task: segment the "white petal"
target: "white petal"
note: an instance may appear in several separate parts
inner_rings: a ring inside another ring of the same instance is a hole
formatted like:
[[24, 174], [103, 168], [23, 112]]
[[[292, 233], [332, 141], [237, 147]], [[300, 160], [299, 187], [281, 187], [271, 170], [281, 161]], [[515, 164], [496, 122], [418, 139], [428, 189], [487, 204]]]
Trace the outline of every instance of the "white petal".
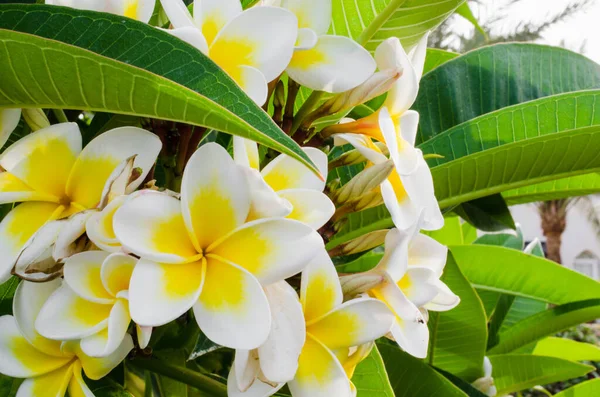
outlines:
[[308, 28], [302, 28], [298, 30], [298, 36], [295, 48], [295, 50], [306, 50], [311, 49], [315, 47], [318, 41], [318, 37], [317, 33], [313, 30]]
[[410, 242], [408, 252], [408, 262], [409, 266], [420, 266], [429, 268], [435, 273], [438, 278], [441, 276], [446, 262], [448, 249], [447, 247], [441, 244], [432, 238], [423, 234], [419, 233]]
[[329, 221], [335, 212], [335, 206], [329, 197], [322, 192], [308, 189], [291, 189], [278, 192], [279, 196], [291, 203], [293, 210], [287, 217], [290, 219], [294, 219], [306, 224], [318, 231], [319, 229]]
[[260, 170], [260, 162], [258, 148], [258, 144], [251, 140], [237, 136], [233, 136], [233, 151], [234, 155], [233, 157], [236, 163], [242, 166], [251, 168], [256, 170]]
[[306, 327], [302, 307], [297, 293], [287, 282], [281, 281], [265, 288], [271, 311], [272, 324], [269, 336], [266, 342], [257, 349], [260, 359], [260, 366], [264, 375], [269, 381], [277, 383], [284, 383], [293, 379], [298, 367], [298, 359], [306, 339]]
[[114, 253], [107, 257], [102, 264], [100, 276], [104, 287], [111, 295], [116, 297], [120, 292], [129, 290], [129, 286], [133, 271], [138, 261], [137, 259], [131, 256], [120, 253]]
[[312, 49], [295, 51], [290, 63], [286, 70], [290, 77], [295, 81], [311, 89], [335, 93], [347, 91], [356, 87], [363, 83], [375, 72], [376, 64], [369, 52], [351, 39], [343, 36], [320, 36], [316, 45]]
[[208, 54], [208, 45], [205, 38], [202, 33], [198, 28], [191, 26], [184, 26], [176, 29], [166, 30], [167, 32], [191, 45], [199, 50], [204, 54]]
[[103, 262], [110, 254], [102, 251], [89, 251], [74, 255], [66, 260], [63, 270], [66, 284], [80, 297], [88, 301], [105, 304], [113, 304], [115, 297], [111, 293], [107, 291], [102, 282], [101, 275], [101, 270]]
[[425, 267], [412, 266], [408, 268], [406, 275], [398, 282], [398, 284], [405, 296], [418, 307], [422, 307], [436, 297], [438, 293], [438, 289], [436, 284], [437, 278], [434, 272], [430, 269]]
[[292, 204], [287, 199], [283, 198], [266, 183], [261, 175], [257, 170], [245, 167], [241, 167], [247, 177], [247, 181], [250, 189], [251, 203], [250, 211], [247, 219], [248, 221], [265, 218], [284, 217], [288, 216], [293, 210]]
[[108, 321], [108, 327], [100, 332], [82, 339], [81, 344], [81, 348], [84, 353], [91, 357], [105, 357], [116, 351], [126, 337], [127, 332], [131, 319], [129, 314], [128, 301], [119, 298], [112, 308]]
[[67, 391], [69, 383], [73, 376], [73, 368], [76, 364], [67, 364], [55, 370], [46, 374], [26, 379], [19, 388], [15, 397], [47, 396], [52, 397], [63, 397]]
[[326, 34], [331, 23], [332, 13], [332, 0], [282, 0], [282, 6], [293, 12], [297, 16], [299, 28], [308, 28], [314, 30], [318, 35], [322, 35]]
[[137, 325], [136, 326], [136, 333], [139, 346], [141, 349], [145, 349], [148, 345], [150, 341], [152, 334], [153, 327], [145, 327]]
[[[287, 155], [281, 154], [266, 166], [261, 173], [266, 182], [276, 191], [291, 189], [311, 189], [319, 191], [323, 191], [325, 186], [325, 181], [316, 176], [312, 171], [303, 164]], [[327, 155], [318, 149], [314, 148], [302, 148], [317, 167], [322, 175], [327, 175], [328, 171], [328, 162]]]
[[121, 249], [121, 244], [117, 238], [113, 226], [114, 216], [116, 212], [131, 196], [119, 196], [114, 199], [100, 212], [96, 211], [91, 214], [85, 223], [85, 227], [88, 238], [97, 246], [101, 249], [108, 252], [119, 252]]
[[387, 161], [387, 158], [368, 136], [357, 134], [343, 133], [334, 135], [334, 145], [339, 146], [346, 144], [350, 144], [362, 154], [368, 160], [374, 164], [378, 164]]
[[236, 78], [236, 81], [244, 91], [258, 106], [262, 106], [267, 101], [268, 91], [268, 82], [265, 76], [261, 71], [254, 67], [243, 65], [239, 67], [239, 78]]
[[21, 109], [0, 109], [0, 149], [5, 145], [11, 134], [17, 127], [21, 117]]
[[80, 362], [75, 362], [72, 367], [73, 375], [70, 381], [68, 389], [70, 397], [95, 397], [94, 393], [89, 389], [84, 380], [82, 374], [82, 367]]
[[250, 272], [264, 285], [279, 281], [299, 273], [318, 252], [323, 246], [322, 239], [315, 230], [300, 222], [288, 219], [271, 218], [254, 221], [246, 224], [209, 248], [207, 256], [221, 258], [234, 263]]
[[217, 344], [231, 348], [248, 350], [256, 348], [266, 341], [271, 327], [271, 316], [268, 302], [264, 292], [258, 280], [246, 270], [231, 263], [220, 261], [210, 258], [207, 265], [206, 278], [199, 300], [193, 307], [194, 313], [198, 324], [207, 337]]
[[93, 358], [86, 355], [79, 349], [77, 349], [77, 356], [79, 359], [87, 377], [93, 380], [97, 380], [104, 377], [121, 363], [133, 348], [134, 347], [132, 339], [130, 335], [126, 333], [125, 337], [120, 345], [114, 352], [107, 356], [102, 358]]
[[163, 8], [169, 19], [174, 28], [181, 28], [187, 26], [195, 26], [193, 19], [183, 1], [179, 0], [160, 0]]
[[8, 172], [4, 172], [0, 171], [0, 204], [28, 201], [47, 201], [52, 202], [57, 201], [55, 197], [49, 194], [36, 191], [28, 186], [15, 176]]
[[[416, 206], [411, 197], [407, 197], [405, 191], [401, 192], [404, 194], [397, 194], [394, 189], [393, 185], [388, 181], [383, 182], [381, 186], [381, 193], [386, 207], [389, 211], [394, 224], [398, 229], [407, 230], [413, 228], [418, 221], [422, 210]], [[394, 175], [395, 171], [391, 173]]]
[[[274, 394], [282, 388], [286, 383], [282, 383], [274, 387], [259, 380], [260, 379], [255, 379], [251, 386], [244, 391], [241, 391], [237, 384], [236, 378], [238, 377], [237, 372], [235, 367], [232, 367], [229, 374], [227, 383], [228, 395], [230, 397], [268, 397]], [[237, 356], [237, 350], [236, 352], [236, 358]]]
[[231, 379], [236, 387], [231, 387], [241, 391], [247, 391], [253, 383], [257, 380], [260, 370], [258, 353], [257, 350], [247, 350], [237, 349], [235, 352], [234, 362], [230, 372], [233, 373], [233, 377], [227, 380]]
[[237, 0], [194, 0], [193, 16], [195, 23], [202, 31], [208, 43], [212, 43], [217, 35], [225, 26], [229, 22], [242, 12], [241, 2]]
[[[230, 74], [236, 67], [244, 65], [256, 68], [264, 75], [267, 81], [272, 81], [283, 72], [290, 61], [297, 36], [297, 20], [293, 13], [281, 8], [271, 7], [254, 7], [243, 12], [230, 21], [219, 33], [210, 47], [209, 52], [211, 58], [221, 67]], [[233, 50], [238, 56], [233, 59], [230, 54]], [[238, 80], [234, 75], [234, 80]]]
[[438, 202], [435, 196], [433, 180], [431, 172], [421, 153], [420, 152], [417, 168], [413, 174], [401, 176], [402, 183], [410, 201], [414, 203], [413, 206], [418, 206], [419, 216], [421, 211], [423, 211], [423, 219], [420, 227], [425, 230], [437, 230], [444, 226], [444, 219], [441, 213]]
[[416, 46], [410, 50], [408, 55], [412, 65], [413, 65], [416, 75], [417, 81], [421, 81], [420, 80], [422, 76], [425, 62], [427, 46], [428, 37], [430, 36], [428, 31], [420, 40]]
[[[395, 124], [390, 116], [387, 108], [383, 107], [379, 113], [379, 125], [392, 159], [398, 172], [403, 175], [411, 174], [417, 169], [420, 151], [416, 150], [413, 145], [406, 141], [402, 136], [398, 136]], [[403, 128], [402, 120], [404, 119], [407, 128], [414, 128], [414, 134], [416, 134], [416, 130], [418, 123], [418, 113], [412, 112], [405, 114], [401, 120], [401, 128]], [[416, 113], [416, 121], [414, 116]], [[411, 134], [411, 131], [406, 132]]]
[[423, 306], [428, 310], [435, 311], [446, 311], [451, 310], [457, 306], [460, 302], [460, 297], [453, 293], [446, 284], [439, 280], [435, 280], [434, 284], [437, 288], [438, 293], [433, 300]]
[[305, 318], [309, 321], [318, 319], [341, 304], [343, 300], [343, 295], [336, 268], [333, 263], [326, 250], [322, 248], [302, 273], [301, 280], [301, 300]]
[[204, 280], [204, 276], [206, 269], [205, 261], [185, 264], [161, 264], [142, 259], [136, 265], [131, 278], [129, 294], [130, 302], [130, 313], [135, 323], [144, 326], [154, 327], [163, 325], [174, 320], [189, 310], [198, 301]]
[[52, 253], [53, 258], [57, 262], [61, 262], [66, 258], [81, 250], [81, 247], [77, 244], [80, 238], [85, 232], [85, 226], [87, 221], [92, 215], [96, 213], [96, 210], [87, 210], [71, 215], [68, 219], [64, 220], [64, 224], [60, 230], [56, 239]]
[[94, 334], [107, 327], [108, 319], [112, 305], [99, 304], [85, 300], [76, 295], [66, 284], [64, 284], [52, 294], [46, 302], [40, 312], [36, 320], [35, 327], [40, 334], [46, 338], [58, 340], [71, 340], [80, 339]]
[[394, 228], [387, 233], [385, 240], [385, 254], [377, 266], [377, 268], [385, 271], [394, 282], [398, 282], [405, 274], [408, 267], [409, 254], [410, 234], [404, 231]]

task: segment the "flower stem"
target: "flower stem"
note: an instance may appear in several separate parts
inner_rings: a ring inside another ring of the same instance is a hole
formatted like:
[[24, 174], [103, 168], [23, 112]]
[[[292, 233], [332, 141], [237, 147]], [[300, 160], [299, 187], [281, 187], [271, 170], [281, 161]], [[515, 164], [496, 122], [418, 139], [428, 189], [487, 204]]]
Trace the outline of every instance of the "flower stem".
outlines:
[[56, 118], [59, 123], [64, 123], [69, 121], [66, 115], [62, 109], [52, 109], [52, 111], [54, 114]]
[[308, 98], [304, 103], [295, 116], [290, 132], [290, 136], [293, 136], [294, 134], [303, 123], [304, 119], [311, 113], [325, 93], [322, 91], [314, 91]]
[[207, 376], [184, 367], [173, 365], [163, 361], [151, 358], [137, 358], [130, 362], [138, 368], [147, 370], [170, 378], [186, 384], [206, 393], [211, 396], [220, 397], [227, 397], [227, 389], [225, 385]]

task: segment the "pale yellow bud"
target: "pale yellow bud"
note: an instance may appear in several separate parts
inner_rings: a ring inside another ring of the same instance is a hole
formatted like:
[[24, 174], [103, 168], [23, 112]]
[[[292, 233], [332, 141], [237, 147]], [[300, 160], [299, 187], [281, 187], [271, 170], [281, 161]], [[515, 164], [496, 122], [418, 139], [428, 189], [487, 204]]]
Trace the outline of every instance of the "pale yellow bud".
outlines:
[[[338, 157], [330, 163], [330, 169], [337, 168], [337, 167], [353, 165], [362, 163], [368, 161], [358, 150], [354, 149], [345, 153]], [[375, 144], [385, 156], [389, 156], [389, 151], [387, 147], [384, 143], [380, 142], [375, 142]]]
[[372, 289], [377, 287], [385, 281], [385, 275], [374, 271], [372, 272], [363, 273], [340, 277], [340, 281], [345, 300], [352, 299], [359, 295], [367, 292]]
[[36, 131], [50, 126], [50, 122], [45, 114], [42, 109], [36, 108], [22, 108], [22, 114], [25, 121], [28, 124], [32, 131]]
[[337, 191], [334, 201], [339, 204], [344, 204], [350, 201], [357, 199], [366, 194], [371, 192], [384, 182], [394, 169], [394, 164], [392, 160], [388, 160], [388, 161], [369, 167], [359, 173], [349, 182]]
[[355, 239], [351, 240], [336, 247], [329, 252], [331, 257], [337, 256], [354, 254], [370, 250], [376, 247], [383, 245], [385, 241], [385, 238], [389, 230], [385, 229], [386, 230], [378, 230], [364, 235]]

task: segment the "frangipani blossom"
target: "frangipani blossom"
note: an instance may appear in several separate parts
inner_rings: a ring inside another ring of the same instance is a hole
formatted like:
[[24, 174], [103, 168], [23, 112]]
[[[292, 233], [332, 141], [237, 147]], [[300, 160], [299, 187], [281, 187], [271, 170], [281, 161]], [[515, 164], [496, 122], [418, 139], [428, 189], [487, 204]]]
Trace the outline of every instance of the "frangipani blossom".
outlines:
[[341, 36], [327, 35], [332, 18], [332, 0], [282, 0], [281, 5], [295, 14], [298, 19], [298, 38], [293, 56], [286, 70], [287, 74], [296, 82], [313, 90], [323, 91], [331, 93], [338, 93], [350, 90], [366, 81], [375, 72], [376, 64], [369, 52], [350, 38]]
[[251, 208], [250, 192], [244, 172], [221, 146], [210, 142], [197, 150], [189, 161], [183, 174], [181, 200], [164, 193], [149, 191], [139, 191], [116, 212], [113, 224], [116, 235], [124, 248], [142, 258], [134, 269], [129, 290], [130, 310], [133, 320], [141, 326], [159, 326], [177, 318], [193, 307], [196, 319], [203, 332], [214, 342], [227, 347], [250, 350], [258, 347], [267, 339], [271, 326], [271, 315], [268, 302], [262, 287], [287, 278], [301, 271], [323, 245], [322, 239], [312, 228], [295, 220], [280, 218], [269, 218], [246, 222]]
[[277, 78], [289, 64], [298, 33], [296, 17], [290, 12], [281, 8], [271, 7], [256, 7], [243, 11], [240, 0], [194, 0], [194, 16], [192, 17], [182, 0], [161, 0], [162, 5], [174, 28], [169, 32], [197, 48], [209, 57], [229, 75], [257, 104], [262, 105], [267, 99], [269, 82]]
[[429, 337], [429, 332], [425, 319], [418, 308], [423, 308], [435, 311], [445, 311], [450, 310], [458, 305], [460, 300], [440, 279], [446, 262], [447, 248], [431, 238], [416, 232], [417, 228], [410, 232], [403, 232], [397, 229], [390, 230], [386, 237], [384, 257], [372, 272], [385, 274], [387, 281], [381, 285], [369, 291], [370, 295], [386, 303], [396, 316], [396, 320], [391, 330], [391, 334], [399, 345], [411, 355], [421, 358], [426, 357]]
[[[326, 251], [322, 250], [302, 273], [301, 300], [306, 326], [306, 339], [301, 351], [294, 379], [288, 382], [289, 389], [294, 397], [353, 397], [356, 392], [346, 371], [353, 372], [355, 365], [349, 358], [355, 347], [370, 343], [388, 332], [394, 320], [393, 315], [382, 302], [371, 298], [360, 298], [343, 303], [343, 296], [336, 269]], [[249, 360], [239, 360], [247, 365], [235, 365], [229, 378], [230, 396], [268, 396], [274, 394], [282, 385], [272, 386], [258, 379], [244, 392], [237, 390], [232, 394], [232, 384], [237, 378], [238, 386], [243, 385], [244, 376], [253, 362]], [[294, 348], [300, 339], [280, 335], [284, 330], [272, 329], [283, 343], [274, 346], [274, 349]], [[259, 354], [261, 369], [263, 357]]]
[[150, 19], [152, 17], [155, 6], [156, 0], [46, 0], [45, 4], [64, 6], [80, 9], [87, 10], [106, 12], [124, 16], [147, 23]]
[[[303, 164], [283, 153], [273, 160], [260, 172], [258, 161], [258, 148], [255, 142], [239, 137], [233, 137], [234, 160], [247, 172], [250, 188], [252, 205], [249, 219], [256, 219], [279, 216], [297, 220], [317, 229], [323, 226], [335, 212], [335, 207], [329, 197], [323, 193], [325, 183]], [[321, 175], [327, 175], [328, 167], [327, 155], [316, 148], [307, 147], [303, 149], [320, 171]]]
[[[390, 213], [395, 226], [400, 229], [407, 230], [414, 226], [422, 216], [421, 228], [428, 230], [436, 230], [442, 227], [444, 222], [435, 194], [431, 172], [420, 150], [415, 149], [417, 159], [416, 168], [409, 174], [403, 174], [399, 170], [402, 160], [402, 154], [390, 149], [390, 158], [394, 161], [395, 169], [381, 186], [381, 192], [385, 205]], [[339, 134], [334, 137], [338, 144], [348, 143], [354, 146], [370, 163], [377, 164], [387, 161], [387, 158], [373, 142], [371, 136], [355, 134]], [[386, 109], [382, 109], [378, 114], [380, 126], [388, 141], [394, 147], [396, 132], [395, 126], [391, 120]], [[415, 131], [417, 123], [413, 123], [411, 128]]]
[[21, 117], [21, 109], [0, 109], [0, 149], [5, 145], [9, 138], [12, 133], [17, 127]]
[[88, 378], [97, 380], [105, 376], [124, 360], [133, 347], [132, 338], [127, 334], [113, 353], [103, 358], [91, 358], [80, 349], [78, 342], [65, 342], [49, 340], [41, 336], [34, 327], [35, 320], [43, 304], [61, 283], [58, 279], [44, 284], [23, 282], [18, 286], [13, 303], [14, 316], [0, 316], [0, 373], [17, 378], [25, 378], [18, 391], [16, 396], [42, 396], [63, 397], [68, 390], [70, 396], [94, 396], [82, 377], [82, 369]]
[[97, 207], [100, 203], [113, 171], [128, 158], [135, 156], [134, 165], [142, 170], [138, 178], [129, 185], [130, 191], [136, 189], [142, 182], [156, 160], [162, 145], [157, 136], [147, 131], [134, 127], [123, 127], [107, 131], [93, 140], [82, 150], [82, 136], [76, 123], [63, 123], [51, 126], [26, 136], [7, 148], [0, 156], [0, 204], [16, 202], [24, 202], [13, 209], [0, 223], [0, 283], [7, 279], [18, 255], [31, 237], [48, 221], [67, 218], [74, 214]]
[[[128, 293], [131, 275], [138, 260], [125, 254], [111, 254], [101, 251], [89, 251], [74, 255], [66, 261], [63, 269], [64, 275], [64, 283], [49, 298], [42, 308], [35, 323], [37, 331], [45, 337], [55, 340], [81, 340], [80, 347], [86, 355], [94, 357], [105, 357], [112, 354], [128, 336], [127, 332], [131, 319], [129, 311]], [[136, 326], [140, 348], [145, 348], [150, 340], [152, 328]]]
[[[397, 169], [402, 174], [408, 174], [414, 171], [419, 165], [419, 152], [414, 148], [419, 118], [417, 111], [409, 110], [414, 103], [418, 93], [419, 83], [423, 70], [426, 52], [427, 34], [419, 42], [408, 55], [404, 50], [398, 38], [389, 38], [379, 45], [375, 54], [375, 58], [380, 71], [402, 71], [400, 76], [390, 89], [382, 107], [371, 115], [353, 122], [331, 126], [322, 131], [325, 136], [340, 133], [364, 134], [386, 144], [390, 151], [398, 154], [397, 159]], [[382, 112], [387, 112], [386, 118], [390, 118], [396, 131], [392, 137], [389, 132], [383, 129], [380, 121]]]
[[484, 373], [483, 377], [476, 380], [472, 385], [478, 390], [490, 397], [494, 397], [497, 396], [497, 389], [494, 384], [494, 380], [492, 376], [493, 368], [491, 362], [487, 356], [485, 355], [483, 365]]

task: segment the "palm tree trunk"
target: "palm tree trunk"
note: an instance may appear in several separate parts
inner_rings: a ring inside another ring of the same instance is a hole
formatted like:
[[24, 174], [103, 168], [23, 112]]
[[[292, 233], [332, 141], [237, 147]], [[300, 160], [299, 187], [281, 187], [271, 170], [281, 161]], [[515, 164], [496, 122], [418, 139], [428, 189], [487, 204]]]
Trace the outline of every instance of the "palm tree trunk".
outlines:
[[562, 200], [556, 200], [540, 203], [538, 207], [542, 223], [542, 227], [543, 233], [546, 238], [546, 244], [547, 258], [561, 264], [561, 238], [566, 226], [566, 219], [567, 209], [569, 202], [567, 198]]

